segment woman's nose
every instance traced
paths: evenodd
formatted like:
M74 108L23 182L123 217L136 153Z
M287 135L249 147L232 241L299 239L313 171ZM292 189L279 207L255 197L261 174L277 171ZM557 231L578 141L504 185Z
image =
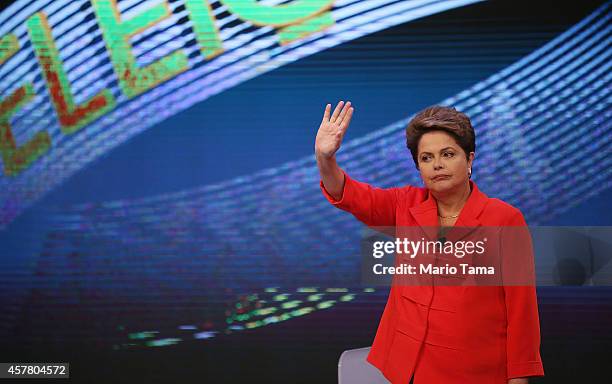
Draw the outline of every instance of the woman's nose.
M435 158L433 163L434 167L435 170L443 168L442 162L441 162L439 158Z

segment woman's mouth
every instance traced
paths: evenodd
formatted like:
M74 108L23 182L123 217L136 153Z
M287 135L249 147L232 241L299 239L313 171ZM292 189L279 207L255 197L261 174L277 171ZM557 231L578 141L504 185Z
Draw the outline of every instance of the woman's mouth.
M438 175L434 177L433 176L432 181L437 182L435 181L440 181L449 179L452 176L448 175Z

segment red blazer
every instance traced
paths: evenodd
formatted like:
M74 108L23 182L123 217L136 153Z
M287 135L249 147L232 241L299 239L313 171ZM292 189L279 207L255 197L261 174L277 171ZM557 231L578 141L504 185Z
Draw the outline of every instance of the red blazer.
M377 367L392 384L407 384L413 375L416 384L505 384L512 378L544 375L540 352L540 333L536 291L534 286L403 286L392 285L367 361ZM368 226L411 226L432 227L438 226L436 200L426 188L411 186L382 189L354 180L345 173L345 184L341 200L334 200L320 181L321 190L331 204L352 214ZM469 181L472 191L454 226L470 227L485 226L527 226L523 216L518 209L498 199L488 197L478 189L474 181Z

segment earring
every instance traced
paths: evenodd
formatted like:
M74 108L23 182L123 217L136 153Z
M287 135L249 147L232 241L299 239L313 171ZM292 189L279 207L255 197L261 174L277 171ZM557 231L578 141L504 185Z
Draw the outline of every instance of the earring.
M471 168L469 168L468 171L468 176L471 176Z

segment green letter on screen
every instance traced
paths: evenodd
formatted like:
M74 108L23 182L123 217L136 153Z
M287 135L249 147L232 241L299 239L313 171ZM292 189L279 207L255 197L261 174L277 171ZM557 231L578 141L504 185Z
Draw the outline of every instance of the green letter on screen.
M262 5L256 0L221 0L222 3L226 5L231 13L235 14L242 19L260 26L274 26L279 27L297 23L301 21L312 17L322 12L331 6L334 0L297 0L287 4L272 6Z
M127 20L122 20L115 0L92 0L92 4L98 20L105 41L108 48L113 66L118 77L120 86L127 97L132 98L152 88L186 70L188 66L187 57L180 49L142 68L138 67L129 40L133 36L143 31L162 20L170 16L170 12L165 2L150 8Z
M215 22L208 0L185 0L185 6L189 13L195 35L202 54L206 59L210 59L222 53L223 49L218 29Z
M58 116L62 132L67 134L75 132L92 121L111 110L115 104L114 97L108 89L103 90L81 105L75 105L74 97L50 29L47 18L42 11L30 17L27 21L27 25L33 47L37 57Z
M33 98L34 94L32 83L26 83L14 91L5 99L0 99L0 151L4 166L4 173L8 176L15 176L23 170L49 150L51 143L49 134L45 131L39 131L29 140L21 146L17 146L11 128L10 119L16 111ZM9 34L0 38L0 66L19 50L19 43L17 37L13 34Z

